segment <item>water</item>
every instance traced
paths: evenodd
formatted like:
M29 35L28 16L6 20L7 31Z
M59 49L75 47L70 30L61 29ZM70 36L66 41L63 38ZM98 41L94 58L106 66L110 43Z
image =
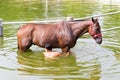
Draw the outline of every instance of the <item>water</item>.
M71 56L67 57L63 57L51 60L44 58L43 51L44 53L44 49L36 46L32 46L31 49L23 54L20 53L17 48L17 42L16 33L18 29L22 24L20 24L4 25L4 37L0 37L0 80L10 80L8 79L15 80L68 80L120 80L120 33L120 14L113 14L115 15L111 15L99 17L99 20L102 28L103 34L103 44L101 45L96 44L95 42L88 34L79 39L75 47L70 50L74 53ZM104 4L102 0L93 0L92 2L88 0L84 1L85 0L56 0L48 1L48 5L46 5L44 0L11 0L0 0L0 18L1 18L5 21L17 21L38 20L59 19L63 19L67 16L72 16L76 18L84 17L89 16L96 14L101 14L109 12L120 11L120 4L119 6L120 1L119 0L113 1L115 0L110 0L113 2L109 2L109 0L105 0ZM117 29L112 29L112 28L116 28ZM59 51L59 49L56 50Z

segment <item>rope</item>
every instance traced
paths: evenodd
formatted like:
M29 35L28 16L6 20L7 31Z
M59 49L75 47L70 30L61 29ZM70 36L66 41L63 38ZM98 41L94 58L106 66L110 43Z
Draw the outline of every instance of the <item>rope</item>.
M1 24L21 24L34 23L49 23L61 21L62 20L47 20L43 21L25 21L13 22L4 22Z
M98 17L110 15L115 14L119 14L120 12L120 11L116 11L118 12L112 12L103 14L91 16L84 17L82 18L78 18L74 20L79 20L88 19L94 17Z
M120 26L116 26L118 27L109 28L109 29L102 30L102 32L111 31L112 30L119 29L120 27Z

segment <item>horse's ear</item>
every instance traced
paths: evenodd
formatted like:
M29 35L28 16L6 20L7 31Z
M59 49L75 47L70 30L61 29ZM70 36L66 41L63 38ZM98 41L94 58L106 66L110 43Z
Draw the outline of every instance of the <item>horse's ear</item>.
M96 22L92 16L92 22L95 23Z
M98 17L95 17L95 20L92 16L92 22L94 23L98 21Z

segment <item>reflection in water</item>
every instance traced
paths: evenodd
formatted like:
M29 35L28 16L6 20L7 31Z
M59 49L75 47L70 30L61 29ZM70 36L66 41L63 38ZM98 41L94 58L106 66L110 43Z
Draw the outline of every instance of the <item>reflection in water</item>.
M75 56L65 57L53 59L48 60L50 59L45 59L44 54L43 56L42 52L34 52L30 51L26 53L18 53L18 63L22 64L24 66L20 68L17 70L24 71L29 72L29 73L38 75L41 74L48 74L52 75L50 74L59 75L63 75L61 74L65 72L65 74L69 73L69 72L72 67L76 72L77 68L76 69L76 70L73 68L77 66L76 65Z
M59 78L57 79L61 78L64 79L69 78L73 79L71 78L79 79L81 78L83 80L88 80L86 79L94 80L98 80L100 77L100 73L101 71L99 70L100 66L100 64L96 63L96 61L85 62L81 63L83 62L78 63L81 65L78 65L77 61L76 63L76 59L75 55L72 55L68 57L62 57L54 59L50 59L50 60L45 59L43 54L41 53L43 52L36 52L28 51L30 52L20 53L18 51L18 63L22 65L18 68L18 71L26 72L28 73L21 73L21 75L36 75L43 76L43 78L49 78L47 79L54 78L52 79ZM87 65L84 64L89 64Z
M73 50L76 52L76 56L78 57L77 60L77 62L84 62L82 63L87 62L89 63L84 64L84 66L87 65L89 66L91 62L97 62L92 64L97 64L101 65L97 68L95 69L100 69L100 75L99 73L100 79L101 80L110 80L114 79L119 80L120 78L118 75L120 72L120 70L118 66L120 66L119 62L120 62L116 57L114 52L101 47L102 46L96 45L91 45L92 42L90 40L86 40L82 39L84 40L79 40L78 43L80 42L80 44L78 45L76 45L76 49ZM89 41L87 44L83 43L83 41ZM83 46L83 47L78 49L79 46ZM78 50L82 51L78 53ZM80 63L77 64L80 65Z

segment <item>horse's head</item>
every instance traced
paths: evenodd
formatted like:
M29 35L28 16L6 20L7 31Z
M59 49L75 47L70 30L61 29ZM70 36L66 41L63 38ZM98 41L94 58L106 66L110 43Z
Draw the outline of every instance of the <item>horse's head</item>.
M96 19L92 18L92 24L90 24L89 28L88 32L89 30L89 33L96 42L96 43L101 44L102 42L102 38L101 29L99 24L98 19Z

